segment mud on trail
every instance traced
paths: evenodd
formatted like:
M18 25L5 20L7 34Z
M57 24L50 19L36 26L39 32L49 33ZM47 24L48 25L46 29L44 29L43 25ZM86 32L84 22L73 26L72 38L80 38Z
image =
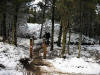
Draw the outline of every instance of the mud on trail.
M33 57L31 62L28 62L31 60L29 58L25 58L20 60L20 61L25 69L26 71L25 70L23 75L88 75L86 74L79 74L67 73L63 73L58 70L54 67L52 63L48 62L45 58L44 60L42 56L41 58L41 55L39 51L41 50L38 50L42 48L37 48L39 49L34 49L33 56L35 57Z
M33 55L35 56L33 57L31 62L29 64L30 59L28 58L26 58L20 59L20 61L23 66L26 70L26 71L25 75L46 75L44 74L49 75L50 75L50 72L46 71L47 70L42 68L45 67L45 66L52 69L53 68L54 68L52 64L51 63L46 61L46 59L42 59L42 58L39 51L40 51L41 48L36 48L38 49L34 49Z

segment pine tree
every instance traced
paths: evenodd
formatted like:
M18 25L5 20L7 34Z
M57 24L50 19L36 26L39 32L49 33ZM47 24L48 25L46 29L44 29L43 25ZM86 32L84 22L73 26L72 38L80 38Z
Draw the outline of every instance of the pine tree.
M60 13L61 17L62 24L63 34L62 47L63 47L62 50L62 57L65 53L66 45L66 37L68 30L68 19L70 15L70 9L72 8L72 4L73 0L61 0L63 1L58 1L57 3L57 7ZM68 52L68 51L67 50L67 52Z
M45 2L44 6L43 4L41 5L40 6L43 11L42 16L42 23L40 33L40 38L42 38L43 27L44 25L45 19L45 15L46 5L46 0L43 2Z
M60 27L59 33L58 37L57 46L61 47L61 43L62 31L62 22L59 23L61 24Z
M82 40L82 34L85 34L86 32L86 34L90 36L92 33L92 36L94 31L89 32L91 28L89 27L93 27L93 22L94 22L92 17L94 16L94 12L96 7L96 3L95 0L87 0L89 1L81 0L76 0L74 3L75 7L74 5L75 10L76 10L74 15L75 19L74 18L75 22L74 20L75 25L73 26L79 25L77 26L77 30L79 33L79 43L78 48L79 50L78 57L80 57L81 48ZM87 27L88 25L88 29L84 27ZM93 31L93 28L92 29ZM88 34L87 33L88 31Z
M54 18L55 14L55 4L56 0L53 0L52 3L52 24L51 37L51 49L50 49L52 52L54 45L54 26L55 16Z

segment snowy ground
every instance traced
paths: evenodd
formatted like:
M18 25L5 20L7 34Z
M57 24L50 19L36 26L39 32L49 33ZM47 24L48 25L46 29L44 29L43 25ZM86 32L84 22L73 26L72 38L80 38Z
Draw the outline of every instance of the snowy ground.
M100 75L100 65L91 61L87 62L88 61L84 61L86 60L82 58L78 58L74 57L75 58L66 59L58 58L51 60L49 60L52 64L53 62L54 68L55 66L58 71L59 69L59 72L66 73L75 73L78 74L76 73L85 74L95 74ZM87 59L90 60L92 59Z
M25 35L29 34L28 35L34 36L33 35L36 37L39 37L40 34L41 24L33 23L35 24L29 23L27 23L26 27L23 27L23 30L21 27L21 33L23 33L20 35L24 35L23 34ZM43 35L41 36L43 36L45 32L50 32L51 34L50 30L51 32L51 26L52 24L50 20L46 20L45 24L44 22L43 31ZM96 40L92 38L87 37L84 35L82 35L83 39L83 42L88 43L94 43L94 41L97 45L99 43L98 40ZM54 36L54 41L56 42L57 41L60 28L59 29L60 24L58 23L55 24L55 28L54 31L55 29ZM71 33L71 42L78 42L79 38L79 34L77 33L73 33L75 32ZM68 35L67 33L67 41L68 39L69 33ZM23 31L24 30L26 31Z
M81 57L82 58L77 58L78 54L78 50L77 45L71 45L70 48L70 54L72 55L66 55L66 59L60 58L58 57L62 54L58 53L61 52L61 48L56 46L55 44L54 48L55 47L53 52L50 52L54 54L54 56L57 56L56 58L54 57L52 58L54 59L48 59L47 61L51 63L52 63L55 68L55 70L60 72L63 73L67 73L65 74L70 73L72 73L78 75L82 74L87 75L100 75L100 46L98 45L84 46L82 46ZM50 68L46 67L45 68L44 66L45 70L53 72L52 71ZM48 47L48 51L49 53L49 49Z
M100 45L96 44L97 45L86 45L82 46L81 54L81 58L77 58L78 53L78 49L77 45L71 45L70 48L70 54L72 55L66 55L66 59L59 58L61 54L60 55L61 49L61 47L57 47L55 44L54 48L54 51L50 52L50 48L49 45L47 49L48 51L48 56L52 53L53 55L51 56L54 56L53 59L47 59L47 61L51 63L57 71L65 73L80 73L85 74L100 75ZM0 43L0 64L4 65L5 67L4 69L0 67L0 75L24 75L22 71L22 66L19 61L22 58L29 57L29 39L22 38L18 38L18 47L1 42ZM31 34L32 33L36 33L36 35L34 36L38 37L39 35L40 29L40 25L38 24L29 24L28 22L28 26L27 33ZM78 40L78 34L72 33L71 40L73 42L77 42ZM55 27L56 28L55 31L55 41L57 41L57 37L59 36L57 36L59 29L59 24L56 24ZM88 42L93 42L96 40L85 36L83 37L85 37L85 41ZM44 24L49 24L47 25L49 26L44 26L44 28L46 27L47 31L48 30L52 29L50 27L50 23L46 23ZM38 39L34 41L36 42L34 43L37 43L42 40ZM47 69L49 69L49 67L44 67ZM45 28L43 33L46 31L46 29L45 31Z
M0 64L4 65L6 67L4 69L0 68L0 75L22 75L22 71L21 73L19 69L21 69L21 65L19 61L21 58L24 58L29 56L29 51L24 49L25 48L17 47L4 43L0 42Z
M53 64L54 68L55 66L55 70L56 70L63 73L76 73L89 74L100 75L100 59L96 59L96 56L94 52L98 51L99 54L100 52L100 46L98 45L93 45L88 47L86 46L82 46L81 57L82 58L77 58L78 50L77 51L77 46L72 45L70 48L70 52L71 54L69 57L68 55L66 59L59 58L57 57L53 59L50 59L46 60ZM23 47L21 48L22 45L23 46L29 47L29 43L28 45L29 39L22 39L22 41L20 37L19 40L21 40L21 41L17 43L20 43L21 46L18 47L13 46L5 43L0 42L0 64L4 65L7 68L3 69L1 67L0 71L0 75L23 75L23 74L22 70L19 69L23 69L21 67L20 61L19 63L20 58L30 57L29 56L29 49L24 49ZM59 52L61 51L58 51L62 48L56 46L55 44L55 49L54 53L57 53L59 57ZM48 46L48 51L49 53L49 49L50 49ZM91 53L92 51L92 55Z
M94 39L87 37L83 35L84 40L82 40L86 43L94 43L95 41L96 45L89 45L91 46L86 45L82 46L81 57L82 58L77 58L78 52L78 46L76 45L71 45L70 48L70 54L72 55L68 56L67 54L67 59L57 58L51 59L53 60L47 60L52 63L56 69L62 72L69 73L76 73L91 74L95 74L99 75L100 73L100 55L99 57L100 53L100 45L98 45L98 41ZM58 57L62 54L60 54L61 50L61 48L56 46L55 44L54 48L55 48L53 52L50 52L52 53L56 56ZM50 32L51 28L51 24L50 21L46 21L48 22L45 22L44 27L44 32L49 30ZM79 35L75 33L72 33L71 38L71 42L78 42ZM57 35L59 31L59 24L55 24L55 33L54 40L57 41L57 37L58 37ZM48 46L48 54L50 53L49 51L50 48ZM39 29L38 30L39 32Z

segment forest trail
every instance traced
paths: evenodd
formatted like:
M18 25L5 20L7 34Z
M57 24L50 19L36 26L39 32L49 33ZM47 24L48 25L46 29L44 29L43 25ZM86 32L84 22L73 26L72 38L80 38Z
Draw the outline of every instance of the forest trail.
M30 63L26 62L24 66L25 70L26 68L26 73L25 71L24 75L90 75L88 74L79 74L69 73L64 73L59 71L61 70L58 70L54 67L52 63L51 63L45 59L44 60L40 53L40 49L42 48L36 48L35 50L34 48L32 60ZM28 61L27 58L26 61ZM24 60L24 62L25 62L25 61Z
M33 45L33 53L32 51L33 55L32 53L33 56L31 60L27 66L26 64L27 67L24 66L24 67L26 70L22 72L24 72L26 73L22 75L93 75L91 74L79 74L72 72L74 73L71 73L67 72L69 73L65 72L67 73L63 72L62 74L61 69L60 71L57 67L56 68L54 64L49 61L48 60L52 58L58 57L59 55L59 51L61 51L61 48L56 47L55 46L54 51L50 52L49 50L49 46L48 45L47 50L48 48L47 53L48 51L47 55L47 59L43 59L43 53L42 44L41 42L40 44L41 40L37 40L33 41L35 42ZM30 44L25 41L28 41L29 43L29 39L25 40L24 39L24 43L18 43L19 45L18 46L22 48L24 48L25 52L27 49L29 53L29 50ZM83 53L86 52L89 54L91 55L89 56L95 56L95 52L94 54L95 51L91 50L87 51L87 49L84 49L87 47L83 47ZM77 47L75 46L74 46L71 48L71 52L75 51L76 49L77 51ZM82 56L87 57L87 56L88 55L84 56L84 53ZM77 69L77 64L76 67ZM92 74L95 75L97 74ZM51 54L52 52L52 56ZM88 60L87 62L89 62ZM57 63L59 63L58 61Z

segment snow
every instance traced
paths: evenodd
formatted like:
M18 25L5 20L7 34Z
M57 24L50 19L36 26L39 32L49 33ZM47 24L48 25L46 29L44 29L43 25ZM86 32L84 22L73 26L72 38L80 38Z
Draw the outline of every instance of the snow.
M100 5L98 3L96 7L97 7L96 13L98 14L100 11Z
M27 27L28 27L26 31L23 32L26 33L27 35L27 33L31 35L35 35L35 37L39 37L40 32L41 28L41 24L33 23L35 24L31 23L27 23ZM45 32L49 32L52 33L49 31L53 28L51 28L52 24L50 19L49 21L48 18L44 24L43 29L43 36ZM89 43L93 44L94 43L98 43L98 41L92 38L90 38L84 35L82 35L83 41L85 43ZM54 30L55 30L54 35L54 41L56 42L58 39L59 30L60 28L59 29L60 24L59 23L55 23ZM79 41L79 34L77 33L71 33L71 42L75 42L74 43ZM67 35L67 39L68 41L69 32Z
M88 49L91 50L95 50L100 51L100 45L92 45L94 46L89 46Z
M22 75L22 73L17 70L17 69L21 67L20 64L19 60L22 58L29 57L29 51L26 50L20 47L16 47L12 45L7 44L2 42L0 42L0 64L4 65L6 68L4 69L0 69L0 75Z
M34 31L32 32L36 31L35 32L39 30L41 26L41 24L38 24L34 23L36 24L28 23L27 22L28 28L28 29L30 32Z
M40 31L39 33L41 26L41 24L38 24L34 23L36 24L28 23L27 24L28 28L26 33L29 33L30 35L34 35L38 37L39 37L39 35Z
M54 51L50 52L54 54L52 55L57 55L59 56L55 58L55 57L52 59L47 59L47 61L51 63L52 65L53 63L54 69L54 70L51 68L45 66L43 67L46 71L50 72L49 71L51 72L54 71L55 73L55 71L63 73L66 73L66 74L67 75L67 73L69 73L77 75L100 75L100 49L100 45L89 45L91 46L85 45L81 46L82 48L81 53L81 57L79 58L77 58L78 54L78 49L77 45L70 45L70 54L72 55L67 55L66 53L66 59L60 58L61 52L61 47L56 47L58 46L54 45ZM96 55L98 55L99 57L99 59L96 59ZM49 49L48 47L48 51L49 53ZM92 53L92 54L89 53L93 52ZM99 54L97 54L98 52Z
M87 45L81 46L82 48L81 54L81 58L76 58L78 54L78 49L77 45L71 45L70 47L70 51L71 55L69 57L68 55L66 59L59 58L51 59L52 60L48 59L49 63L50 61L56 69L57 70L59 70L59 72L68 73L73 73L88 74L94 74L99 75L100 73L100 64L98 64L94 57L95 56L94 52L97 51L99 51L100 53L100 46L98 45L93 45L89 46ZM40 27L41 29L41 24L36 24L28 23L27 26L28 26L27 33L32 34L30 35L34 34L37 37L39 37ZM51 28L51 21L46 20L46 22L44 24L43 35L45 31L48 32L50 32ZM79 34L77 33L71 33L71 42L78 42L79 38ZM92 38L90 38L84 35L82 35L83 39L84 42L87 43L92 43L96 42L96 40ZM54 41L57 41L58 34L59 32L59 28L60 24L58 23L56 23L55 26ZM55 44L54 49L56 50L52 52L52 53L60 55L61 49L59 46L58 48ZM27 39L23 39L19 42L23 41L22 44L20 42L20 45L29 46L29 42L28 44L29 40ZM40 39L38 39L34 42L37 43L42 40ZM49 69L49 68L45 66L42 68L48 69ZM92 55L88 52L92 51L93 55ZM70 34L67 34L67 38L68 36ZM49 46L48 49L50 49ZM67 39L68 41L68 38ZM58 49L60 50L57 50ZM49 53L49 50L48 51Z
M28 35L32 36L39 37L40 30L41 26L41 24L33 23L35 24L31 23L27 23L26 25L22 26L20 26L18 35L21 36L28 36Z
M31 3L36 4L43 1L41 0L36 0Z
M74 72L72 73L76 73L91 74L99 74L100 72L100 65L97 63L96 62L93 58L87 58L84 56L91 57L89 56L93 57L88 53L90 52L85 51L85 49L89 51L89 50L98 51L96 50L100 51L100 46L98 45L84 46L82 46L82 48L81 55L85 57L80 58L76 58L78 53L78 51L77 46L73 46L73 44L70 49L71 49L71 52L74 52L72 56L71 55L70 59L67 59L63 60L62 58L58 58L53 60L49 60L52 64L53 62L54 67L60 71L68 73L68 72L70 73ZM28 23L29 30L32 30L28 32L31 32L33 31L36 32L40 31L40 27L41 28L39 24L30 24ZM44 31L46 31L46 32L51 30L51 21L49 20L48 22L47 20L44 24L44 29L45 27ZM71 36L71 42L78 42L79 38L79 34L75 33L72 33ZM96 42L96 40L85 36L84 34L83 36L84 40L83 41L87 43L92 43ZM59 31L59 26L60 26L57 22L55 25L55 31L54 40L57 41L57 37L58 37L57 35ZM54 46L55 50L57 47L58 46ZM68 38L69 33L67 36ZM60 51L59 51L57 52L62 52ZM31 27L32 26L34 27ZM62 63L64 64L61 64Z
M82 35L82 41L85 43L89 43L94 44L92 43L96 43L99 42L95 40L95 39L87 37L88 36ZM77 33L71 33L71 42L75 42L74 43L79 41L79 34ZM67 36L67 40L68 40L69 34L68 32Z
M35 9L37 11L41 10L39 6L37 4L40 2L42 2L42 0L35 0L31 2L30 5L31 5L30 9L33 9L33 12L34 10L33 8L35 7L37 9Z
M17 41L18 45L23 46L29 48L30 42L30 40L28 39L22 38L18 38L18 43Z
M86 58L80 57L82 58L76 58L75 54L73 52L73 55L68 58L64 59L61 58L47 59L47 61L53 64L54 68L50 68L52 69L55 69L53 70L58 71L64 73L73 73L88 74L92 74L99 75L100 73L100 64L96 63L94 59L90 58ZM20 58L24 58L29 56L29 51L27 48L26 50L20 47L16 47L12 45L7 44L2 42L0 42L0 64L4 64L2 65L6 66L6 69L1 69L0 71L0 75L23 75L23 72L18 70L20 68L19 63L20 65L19 60ZM22 46L29 47L29 39L26 39L18 38L18 44ZM82 47L82 49L86 47L88 48L86 49L93 50L95 51L96 50L100 51L99 48L100 50L100 46L96 45L95 45L88 47L86 46ZM76 47L77 46L71 46L71 48L69 49L76 48L74 49L78 51ZM49 70L47 71L51 71L49 69L49 67L46 66L42 67ZM84 52L84 51L83 49L81 53L83 53L85 54L83 55L86 55L87 54L88 56L88 52L85 53ZM38 40L36 40L35 43L37 43L42 40L40 39ZM55 48L59 48L62 49L59 47L55 46Z
M100 65L96 63L88 62L87 62L83 59L82 58L78 58L74 57L75 58L67 59L58 58L51 60L47 60L52 63L53 63L54 67L60 71L60 72L67 73L74 73L87 74L100 74Z
M1 70L0 73L0 75L23 75L23 73L21 72L19 72L15 70L9 70L11 71L7 70Z
M47 61L53 64L54 68L50 68L52 69L56 69L54 70L64 73L72 73L87 74L91 74L100 75L100 63L98 63L100 60L99 58L99 60L95 60L95 56L96 56L95 52L98 51L96 52L100 53L100 45L93 45L89 46L87 45L81 46L82 50L81 51L81 58L76 58L78 54L78 49L77 45L71 45L70 47L70 51L71 55L67 56L67 58L66 59L58 58L51 59L47 59ZM0 64L4 65L7 68L3 69L0 68L0 75L24 75L22 71L18 70L21 68L21 65L19 61L22 58L29 57L29 50L30 40L28 39L22 38L18 38L18 47L16 47L12 45L6 43L0 42ZM28 34L32 36L34 35L35 37L39 37L41 26L41 24L33 23L35 24L29 23L27 23L27 27L25 27L25 31L23 26L22 32L25 34ZM50 32L51 28L51 23L50 19L49 21L47 20L44 24L43 34L44 36L44 32ZM57 41L58 34L59 32L59 28L60 24L58 23L56 23L55 26L54 41ZM54 51L51 52L51 53L59 56L61 52L62 47L56 47L58 46L54 45ZM71 38L71 42L78 42L79 36L79 34L77 33L72 33ZM85 42L89 42L92 43L96 42L96 40L85 36L86 35L83 35L84 39ZM38 39L34 41L35 43L34 48L36 47L36 43L37 44L40 42L42 42L42 39ZM49 56L50 50L49 52L50 47L48 45L47 51ZM49 69L49 67L45 66L42 68ZM91 53L92 51L92 55ZM67 36L68 38L68 35ZM67 45L66 46L67 48Z

